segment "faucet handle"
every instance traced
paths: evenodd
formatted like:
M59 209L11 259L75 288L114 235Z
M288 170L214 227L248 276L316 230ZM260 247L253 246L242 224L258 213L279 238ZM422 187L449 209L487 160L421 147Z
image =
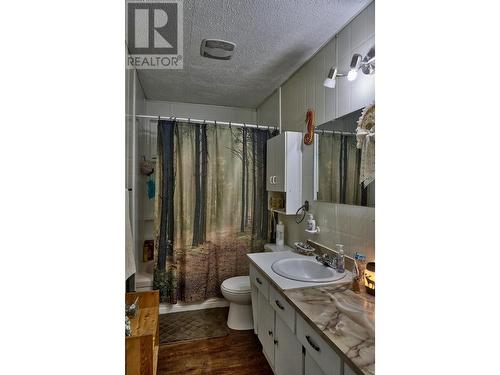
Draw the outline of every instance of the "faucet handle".
M327 255L323 253L324 254L319 255L315 255L317 256L315 257L317 261L322 262L323 262L327 259Z
M336 268L337 266L337 261L336 257L331 256L327 254L316 255L316 260L324 264L325 265L329 266L332 268Z

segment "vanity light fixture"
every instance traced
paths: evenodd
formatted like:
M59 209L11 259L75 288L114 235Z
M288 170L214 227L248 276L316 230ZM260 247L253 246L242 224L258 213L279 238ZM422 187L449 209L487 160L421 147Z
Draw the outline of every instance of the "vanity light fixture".
M368 52L364 58L363 58L361 66L361 69L364 74L370 75L375 73L375 47L372 47Z
M350 65L350 69L347 75L347 80L352 81L356 79L360 65L362 58L363 57L359 54L354 54L352 57Z
M337 72L337 68L336 67L332 67L329 72L328 76L327 77L324 81L323 85L328 88L335 88Z
M354 81L357 77L359 69L366 75L370 75L375 73L375 46L372 46L368 52L365 57L357 53L352 56L350 64L350 69L347 74L339 73L336 67L331 67L327 77L324 81L323 85L328 88L335 88L336 82L336 77L342 77L347 76L348 81Z

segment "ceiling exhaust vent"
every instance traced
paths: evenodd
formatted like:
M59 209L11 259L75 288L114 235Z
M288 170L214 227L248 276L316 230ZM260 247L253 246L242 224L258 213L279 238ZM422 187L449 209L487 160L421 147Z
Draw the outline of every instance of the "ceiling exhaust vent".
M201 56L214 59L223 60L231 60L236 44L226 41L215 39L203 39L201 43L200 50Z

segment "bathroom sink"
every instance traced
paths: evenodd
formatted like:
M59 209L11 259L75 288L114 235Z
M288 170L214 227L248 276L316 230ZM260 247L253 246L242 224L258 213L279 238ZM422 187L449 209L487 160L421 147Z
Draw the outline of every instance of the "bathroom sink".
M308 282L331 282L342 279L345 275L345 273L337 273L334 269L325 266L314 259L294 258L286 258L274 262L271 267L273 271L279 275L292 280Z

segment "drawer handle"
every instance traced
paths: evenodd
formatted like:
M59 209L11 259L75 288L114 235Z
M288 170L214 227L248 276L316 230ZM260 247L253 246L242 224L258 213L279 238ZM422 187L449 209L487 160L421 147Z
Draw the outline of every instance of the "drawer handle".
M282 304L278 301L280 300L275 300L276 305L282 310L283 310L285 309L283 305L280 305Z
M259 277L256 277L256 280L258 284L262 285L262 282Z
M273 333L270 329L268 332L269 337L270 336L274 335L273 334Z
M320 347L316 344L312 340L309 335L306 335L306 338L311 347L318 352L320 352Z

